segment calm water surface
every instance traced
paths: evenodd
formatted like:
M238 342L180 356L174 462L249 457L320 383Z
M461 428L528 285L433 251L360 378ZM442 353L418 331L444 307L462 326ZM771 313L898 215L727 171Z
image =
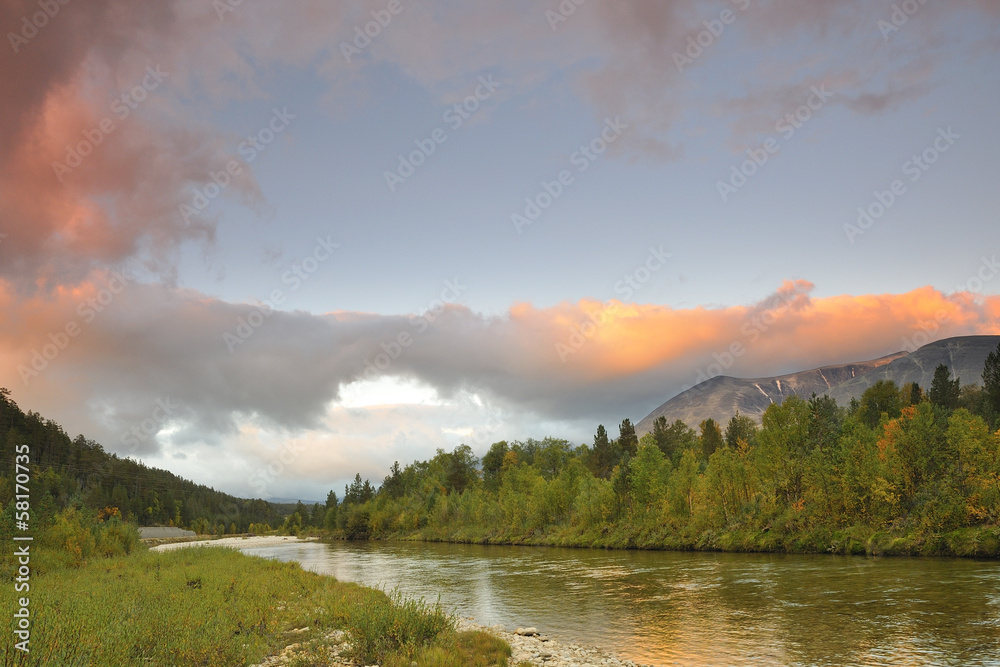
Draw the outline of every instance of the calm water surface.
M373 543L301 544L243 551L265 557L298 561L307 569L365 585L400 589L404 594L427 598L486 625L537 626L541 632L565 641L598 646L639 662L660 665L1000 665L1000 562L953 559L871 559L859 557L604 551L549 548L377 542Z

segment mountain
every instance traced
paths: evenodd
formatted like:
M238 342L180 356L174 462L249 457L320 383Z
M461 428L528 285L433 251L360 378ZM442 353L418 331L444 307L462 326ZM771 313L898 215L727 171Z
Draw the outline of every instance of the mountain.
M951 368L953 378L960 378L962 385L982 384L982 376L987 355L998 348L1000 336L966 336L946 339L925 345L912 353L901 357L887 365L877 368L866 374L838 384L827 393L841 405L847 405L853 397L860 397L865 390L880 380L892 380L900 387L909 382L917 382L926 391L930 390L935 368L941 363Z
M759 421L769 405L794 394L807 399L814 393L831 395L843 407L879 380L893 380L899 387L908 382L917 382L927 391L930 387L936 366L943 363L965 384L980 384L986 356L1000 344L1000 336L966 336L941 340L926 345L911 353L900 352L873 360L829 366L775 377L755 378L714 377L669 399L636 424L636 432L641 435L651 431L655 420L664 415L670 424L679 419L695 429L704 418L712 417L724 428L736 410Z

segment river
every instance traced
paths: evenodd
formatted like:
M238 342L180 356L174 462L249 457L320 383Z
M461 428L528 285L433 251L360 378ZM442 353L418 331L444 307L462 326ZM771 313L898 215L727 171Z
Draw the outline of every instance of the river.
M978 560L621 551L391 542L303 543L243 551L265 557L298 561L304 568L340 579L439 601L448 609L486 625L531 626L562 641L597 646L638 662L659 665L908 665L1000 666L1000 562Z

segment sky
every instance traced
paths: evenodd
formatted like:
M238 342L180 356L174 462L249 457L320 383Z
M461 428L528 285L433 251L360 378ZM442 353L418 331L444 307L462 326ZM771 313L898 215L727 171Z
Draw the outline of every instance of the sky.
M396 459L403 465L467 443L481 456L492 442L551 436L585 444L602 423L614 437L621 419L636 420L708 375L758 377L881 356L950 336L999 333L1000 75L1000 4L996 0L664 1L641 0L265 2L261 0L0 0L0 88L0 382L19 404L125 455L242 497L323 499L358 473L378 484Z

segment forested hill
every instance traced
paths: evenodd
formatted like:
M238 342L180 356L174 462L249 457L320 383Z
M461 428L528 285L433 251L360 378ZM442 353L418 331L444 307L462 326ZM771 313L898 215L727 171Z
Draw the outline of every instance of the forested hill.
M60 425L33 412L26 413L11 399L9 389L0 389L0 458L12 471L16 446L28 443L30 452L32 521L40 527L58 512L73 504L95 511L116 507L125 519L144 525L175 525L195 530L200 533L246 532L251 523L279 525L285 513L279 507L260 499L250 500L237 498L182 478L166 470L148 467L137 461L106 452L101 445L80 435L71 440ZM13 474L0 476L0 505L5 523L12 521L14 487Z
M377 492L357 478L335 514L336 529L347 538L394 537L465 542L625 548L980 556L1000 557L1000 345L980 370L981 385L962 385L945 363L935 367L929 390L912 381L901 387L891 380L879 380L844 407L828 396L790 396L767 407L760 423L739 413L722 425L707 417L699 424L700 434L678 419L672 425L661 416L654 422L652 431L639 437L628 418L621 423L617 440L599 425L592 445L573 446L565 440L495 442L479 462L466 445L403 468L395 464Z

